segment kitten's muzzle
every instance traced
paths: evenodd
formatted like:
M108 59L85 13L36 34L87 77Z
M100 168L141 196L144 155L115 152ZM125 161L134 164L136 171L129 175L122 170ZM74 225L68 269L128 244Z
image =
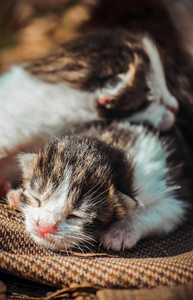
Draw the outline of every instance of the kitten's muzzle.
M53 234L58 230L59 222L57 222L57 223L51 226L45 225L41 223L37 223L37 226L36 231L38 235L39 236L43 238L45 237L45 235L49 234Z
M179 108L179 105L175 97L169 96L171 97L167 97L164 99L165 98L161 98L161 102L169 111L173 113L174 117L178 112Z

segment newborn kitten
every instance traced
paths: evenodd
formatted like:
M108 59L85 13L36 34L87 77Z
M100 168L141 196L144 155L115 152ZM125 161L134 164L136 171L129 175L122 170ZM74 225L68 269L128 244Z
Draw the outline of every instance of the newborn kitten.
M167 137L159 138L158 134L151 132L139 125L131 125L127 122L113 123L107 125L101 122L89 124L79 124L71 129L71 134L66 134L58 138L53 139L36 154L31 153L21 154L19 158L23 173L22 189L9 191L8 198L10 204L18 207L24 213L26 230L31 237L40 245L53 250L70 249L76 246L92 244L94 240L100 241L104 247L118 251L122 248L131 248L142 238L155 234L165 234L175 229L184 220L189 206L188 202L191 192L184 170L185 166L182 162L183 152L182 147L174 148L171 139Z
M99 30L62 46L59 53L40 61L34 65L28 66L27 70L42 79L51 82L60 83L65 82L75 88L90 93L96 101L100 115L110 118L126 117L130 120L137 122L147 122L156 128L162 131L168 130L174 123L176 114L178 110L178 104L176 99L172 96L167 87L161 60L159 54L153 41L148 36L137 34L132 34L122 29L114 30Z
M192 56L187 53L185 49L186 45L184 40L187 33L186 30L180 32L180 26L184 26L182 22L189 22L191 27L191 12L193 6L189 0L180 1L150 0L121 0L96 0L87 5L88 13L91 17L83 24L82 29L85 31L97 30L100 28L111 28L112 31L118 27L123 28L134 34L150 35L155 42L161 59L162 65L166 78L166 84L171 94L175 97L179 104L179 112L177 117L178 127L191 145L193 150L193 133L192 129L193 123L193 72L193 61ZM153 51L150 56L155 63ZM155 69L160 70L154 62ZM176 9L178 9L178 17L176 14Z

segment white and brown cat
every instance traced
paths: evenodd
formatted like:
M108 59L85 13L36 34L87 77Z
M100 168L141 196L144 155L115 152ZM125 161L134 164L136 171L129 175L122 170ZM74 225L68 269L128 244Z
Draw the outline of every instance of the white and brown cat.
M181 140L170 136L159 137L159 134L139 125L131 125L126 121L107 123L99 121L86 124L82 123L75 125L71 124L70 130L61 136L52 139L37 153L26 153L19 156L23 176L21 188L17 190L11 190L8 194L9 203L19 208L24 215L26 231L37 244L46 248L58 251L62 249L69 250L73 248L80 249L83 245L89 249L89 245L98 241L106 248L110 248L116 251L126 248L131 248L142 238L153 235L166 234L172 231L185 221L190 208L192 193L188 172L190 166L186 164L187 154L181 146Z

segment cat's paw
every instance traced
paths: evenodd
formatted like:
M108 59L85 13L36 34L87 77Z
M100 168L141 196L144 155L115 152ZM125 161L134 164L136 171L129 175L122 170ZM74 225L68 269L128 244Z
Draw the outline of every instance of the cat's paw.
M125 228L123 228L123 224L119 224L119 222L114 223L109 229L100 236L100 243L104 248L111 249L115 251L119 251L122 249L129 249L136 245L136 244L140 238L140 236L138 232L131 226L129 226L125 224Z

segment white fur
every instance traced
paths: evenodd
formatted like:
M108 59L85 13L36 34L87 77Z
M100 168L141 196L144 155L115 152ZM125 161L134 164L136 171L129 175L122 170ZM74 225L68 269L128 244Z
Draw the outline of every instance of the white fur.
M181 200L175 198L175 190L179 188L174 185L169 187L166 182L167 178L168 168L166 164L166 159L169 153L163 147L158 139L150 134L144 134L143 128L139 126L134 128L140 133L140 136L138 142L133 153L130 150L129 154L132 156L134 168L134 186L137 192L137 196L136 199L144 206L127 215L124 219L113 224L109 230L103 234L100 238L101 243L106 247L117 251L123 248L131 248L142 238L154 234L167 233L175 229L177 225L181 223L185 214L186 204ZM135 151L137 147L140 151ZM124 123L122 126L126 126Z
M25 149L32 148L36 145L38 146L46 140L50 134L53 134L63 128L67 121L88 120L97 118L96 111L94 107L94 103L95 95L88 93L79 91L64 85L51 84L43 82L28 73L21 67L13 67L9 72L0 77L0 109L1 113L0 120L0 175L10 180L14 180L13 176L17 176L17 172L12 168L16 166L11 160L11 168L6 168L10 161L2 159Z
M0 142L1 156L2 158L4 149L6 157L6 150L11 152L21 144L30 142L32 140L36 137L44 139L45 136L55 132L62 128L67 121L88 120L95 118L96 114L94 110L94 100L91 94L73 89L64 85L46 83L41 81L28 73L21 67L13 67L10 72L3 75L0 79L0 107L1 111L0 126L0 134L1 138Z
M66 249L74 246L80 243L83 238L83 234L78 226L75 226L65 221L65 219L69 213L66 208L66 202L67 204L71 177L73 175L70 169L66 168L64 175L64 179L59 187L58 187L47 201L44 200L49 192L47 188L45 193L41 195L37 195L41 202L41 207L33 206L24 206L22 209L25 215L25 222L26 230L29 234L36 242L38 244L46 248L55 250ZM56 225L58 223L57 227L56 232L52 233L48 233L42 238L38 233L38 232L42 226L48 227L52 227ZM25 191L26 196L30 199L31 203L35 204L34 198L36 195L31 195ZM84 241L89 239L89 237L84 236ZM52 186L50 183L50 189Z

